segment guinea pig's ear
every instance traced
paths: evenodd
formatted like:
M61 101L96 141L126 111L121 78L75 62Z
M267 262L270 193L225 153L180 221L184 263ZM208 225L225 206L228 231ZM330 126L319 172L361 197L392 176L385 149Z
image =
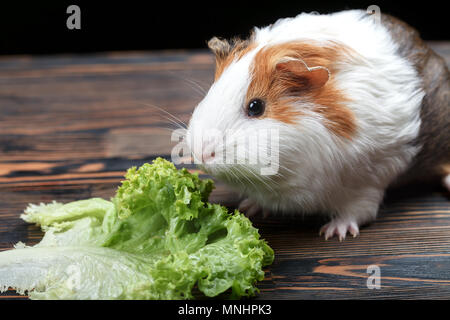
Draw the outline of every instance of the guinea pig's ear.
M276 70L278 74L278 77L282 80L288 81L289 85L297 87L297 89L315 89L323 87L329 79L330 75L330 71L326 67L320 66L309 67L303 60L295 58L285 58L276 64Z
M228 56L231 51L232 47L230 43L226 40L224 39L220 39L216 37L212 37L208 42L208 46L212 51L215 55L217 63L218 62L224 59Z

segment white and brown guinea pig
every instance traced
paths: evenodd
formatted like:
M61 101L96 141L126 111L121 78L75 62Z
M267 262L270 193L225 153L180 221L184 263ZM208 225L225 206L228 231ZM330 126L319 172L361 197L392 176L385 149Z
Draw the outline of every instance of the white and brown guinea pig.
M352 10L324 15L302 13L294 18L282 19L267 27L254 29L249 39L227 41L214 38L208 42L216 58L215 80L205 97L194 110L186 135L188 145L193 149L194 159L204 160L201 167L208 173L224 181L247 197L239 207L250 216L258 212L329 213L331 220L319 230L328 238L335 235L341 240L349 233L355 237L359 232L359 227L374 220L386 189L392 185L424 178L439 177L450 190L450 138L449 73L445 62L422 41L417 32L406 24L383 13L378 21L362 10ZM221 143L210 139L209 130L219 130L230 141L249 132L274 128L279 134L278 172L272 175L263 175L252 165L246 165L244 160L234 164L224 163L213 150L225 148ZM256 150L254 145L246 144L236 156L246 158ZM195 149L191 142L200 137L203 147Z

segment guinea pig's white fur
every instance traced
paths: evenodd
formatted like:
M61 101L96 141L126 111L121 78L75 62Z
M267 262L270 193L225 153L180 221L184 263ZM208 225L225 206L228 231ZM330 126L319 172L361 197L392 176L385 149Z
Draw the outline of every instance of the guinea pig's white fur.
M277 212L326 213L332 215L332 220L322 228L326 238L336 235L342 240L348 231L355 236L359 233L359 226L375 219L384 191L392 181L407 169L420 147L410 144L418 135L421 122L419 114L421 102L424 95L417 72L409 62L397 54L397 46L384 26L361 10L351 10L327 15L305 14L277 21L274 25L255 30L252 38L253 46L242 56L228 64L193 113L187 133L187 143L192 143L193 136L198 137L212 128L228 136L237 136L261 129L279 129L279 153L278 174L271 176L260 175L254 166L242 164L215 164L213 160L202 166L206 171L224 181L248 197L240 208L254 214L259 209ZM338 43L357 53L353 58L339 61L339 71L330 75L337 87L348 99L346 106L354 115L355 131L349 139L338 135L327 127L324 115L315 111L314 103L294 102L291 107L302 112L293 123L286 123L270 117L248 118L243 111L250 82L251 65L257 53L264 48L278 44L299 40L316 44Z

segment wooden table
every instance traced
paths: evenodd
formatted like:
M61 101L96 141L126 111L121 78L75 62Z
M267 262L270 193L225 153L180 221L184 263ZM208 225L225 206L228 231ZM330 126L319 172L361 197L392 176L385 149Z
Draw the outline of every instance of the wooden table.
M187 122L193 109L213 79L213 57L206 51L136 52L34 57L26 56L0 57L0 250L9 249L20 240L30 245L38 242L42 235L38 227L24 223L19 216L28 203L48 202L54 200L65 202L92 197L112 197L126 169L133 165L140 165L160 156L170 159L170 151L177 142L170 142L171 124L162 112L150 105L157 105ZM450 200L444 189L437 186L419 187L389 192L377 221L362 230L358 238L349 238L341 243L334 239L326 241L317 234L322 221L299 218L255 218L254 223L275 251L275 261L267 270L266 279L259 283L260 299L434 298L450 298ZM234 207L237 197L218 182L210 200ZM381 273L381 289L368 289L368 265L379 265ZM450 43L432 43L433 47L449 60L450 56ZM0 295L2 299L20 298L13 290Z

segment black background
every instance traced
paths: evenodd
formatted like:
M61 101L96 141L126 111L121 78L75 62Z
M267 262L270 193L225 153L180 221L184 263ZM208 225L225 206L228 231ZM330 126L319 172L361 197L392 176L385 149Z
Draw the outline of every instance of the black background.
M181 1L177 2L165 0L155 1L89 1L41 0L39 1L3 1L0 5L0 54L36 54L132 50L199 48L205 48L207 40L215 35L221 37L246 36L253 26L262 26L275 22L278 18L293 16L301 12L317 11L322 14L347 9L365 9L372 4L378 5L383 13L394 14L419 30L425 40L449 40L449 12L444 9L444 1L419 1L399 2L377 1L373 2L348 0L342 1L310 1L306 0L288 1L279 0L265 1L253 1L215 0L207 2L189 1ZM66 23L68 16L66 9L70 4L78 4L81 9L81 30L67 30Z

